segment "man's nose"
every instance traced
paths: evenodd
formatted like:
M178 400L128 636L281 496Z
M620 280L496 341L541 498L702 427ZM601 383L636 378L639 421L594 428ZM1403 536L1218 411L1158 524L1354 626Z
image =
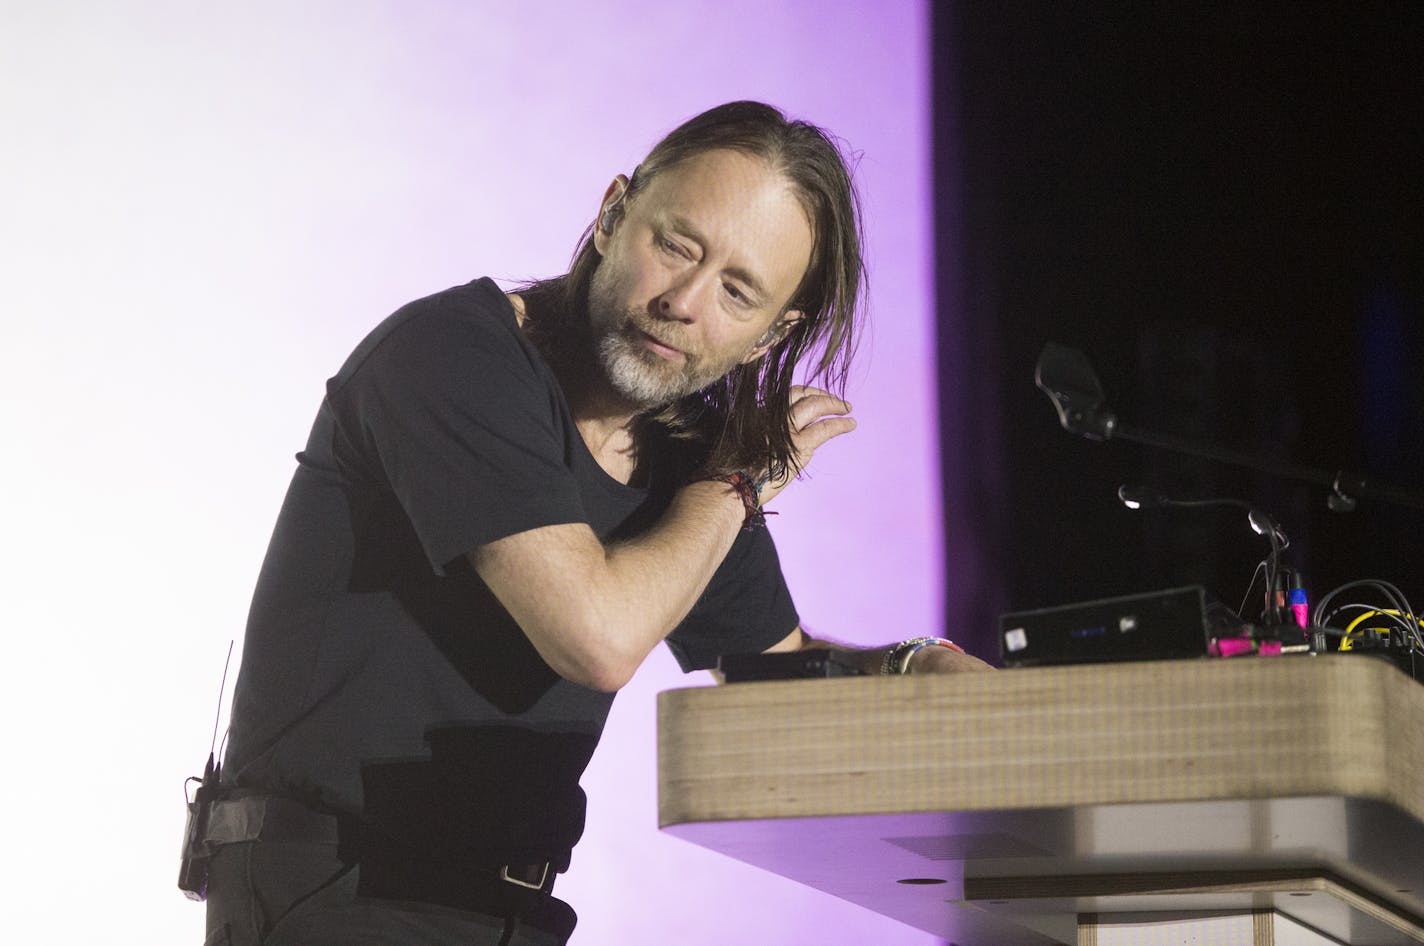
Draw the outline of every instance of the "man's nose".
M708 275L695 272L685 274L659 296L657 302L659 314L664 318L688 323L697 321L706 310L709 303L709 293L712 281Z

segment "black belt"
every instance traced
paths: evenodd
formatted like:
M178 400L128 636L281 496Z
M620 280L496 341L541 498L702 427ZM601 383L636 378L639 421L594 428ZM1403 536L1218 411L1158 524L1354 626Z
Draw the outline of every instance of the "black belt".
M378 851L388 850L387 845L364 846L357 859L363 863L362 887L369 881L374 892L389 887L393 892L375 894L395 899L423 899L412 892L429 886L443 894L437 902L455 899L485 911L504 914L528 900L531 895L549 895L557 873L548 861L524 864L476 865L464 862L456 864L431 862L410 864L403 858L382 857ZM210 847L250 841L344 845L363 834L356 818L318 811L295 799L275 795L235 793L212 804L205 840ZM473 898L459 894L461 886L470 888Z
M265 841L337 845L343 837L350 838L350 825L344 834L341 825L346 819L335 814L320 812L297 800L280 796L235 792L213 803L209 816L205 840L213 846L251 841Z

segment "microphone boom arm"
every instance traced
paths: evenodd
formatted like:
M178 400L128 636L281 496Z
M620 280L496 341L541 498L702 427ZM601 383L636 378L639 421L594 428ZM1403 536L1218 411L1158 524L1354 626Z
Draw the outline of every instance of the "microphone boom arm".
M1322 470L1298 466L1173 435L1146 430L1121 423L1112 412L1103 408L1105 396L1093 370L1081 352L1049 341L1040 355L1034 380L1054 404L1064 430L1096 440L1117 439L1254 470L1281 478L1322 486L1330 491L1328 505L1333 512L1353 511L1357 498L1373 499L1424 511L1424 494L1341 471L1331 474Z

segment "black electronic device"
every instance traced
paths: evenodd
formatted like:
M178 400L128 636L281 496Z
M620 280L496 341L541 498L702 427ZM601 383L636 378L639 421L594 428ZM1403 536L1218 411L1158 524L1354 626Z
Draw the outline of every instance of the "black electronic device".
M718 669L727 683L771 680L842 677L862 675L864 671L853 662L847 653L827 648L814 648L792 652L725 656L720 659Z
M186 806L187 814L181 851L178 887L190 900L201 901L206 900L208 881L208 864L213 850L208 838L208 825L213 804L219 800L221 781L221 763L218 756L217 737L223 697L233 646L230 640L219 689L217 710L209 752L202 777L191 777L185 781L185 794L188 783L197 782L199 786Z
M212 805L216 798L220 780L220 763L210 754L199 786L187 806L188 812L180 858L179 888L190 900L201 901L206 900L208 879L208 863L212 852L207 841L207 828Z
M1207 657L1211 638L1240 632L1240 619L1209 597L1200 585L1003 614L1000 618L1001 661L1008 667Z

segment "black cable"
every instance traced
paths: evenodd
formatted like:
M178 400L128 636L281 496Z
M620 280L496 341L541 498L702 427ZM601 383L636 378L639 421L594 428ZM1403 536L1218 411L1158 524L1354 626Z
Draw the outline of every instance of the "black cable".
M1317 613L1322 616L1315 624L1324 627L1340 612L1353 609L1370 610L1387 625L1398 628L1404 632L1405 648L1411 657L1411 666L1416 652L1424 652L1424 636L1420 633L1419 617L1399 588L1389 582L1377 579L1359 579L1333 589L1320 599L1316 606ZM1360 602L1349 602L1330 609L1334 601L1341 593L1357 588L1369 588L1385 600L1387 607Z

